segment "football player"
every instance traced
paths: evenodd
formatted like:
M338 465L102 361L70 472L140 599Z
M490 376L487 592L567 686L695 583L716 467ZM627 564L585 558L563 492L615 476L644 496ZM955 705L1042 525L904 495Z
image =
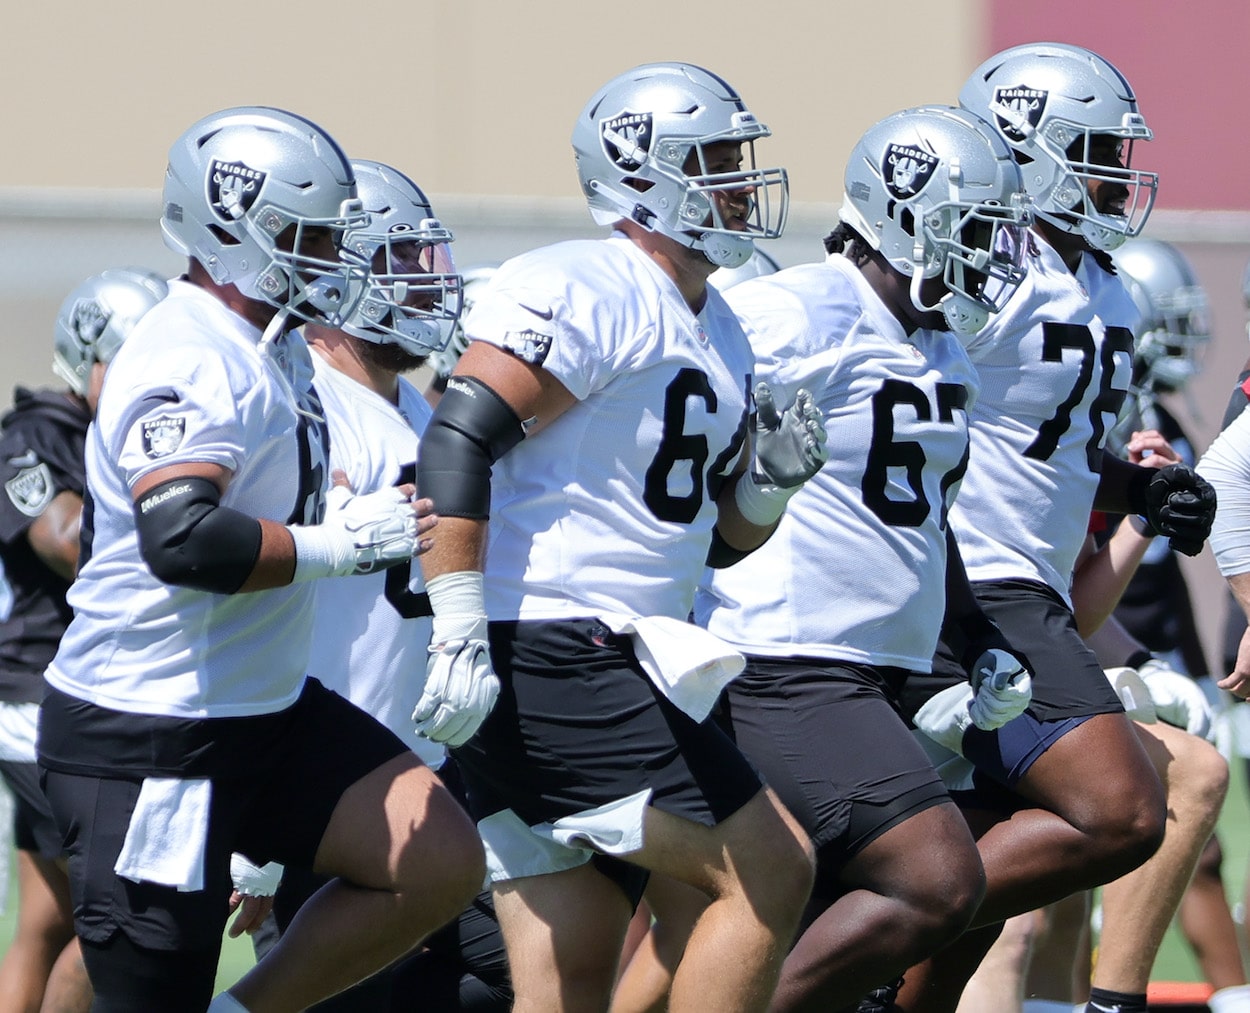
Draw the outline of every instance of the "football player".
M138 321L167 294L166 280L143 268L115 268L93 276L76 287L62 303L54 325L53 370L65 383L65 389L35 391L17 387L13 407L0 421L0 473L5 495L0 498L0 572L3 578L4 601L0 626L0 774L15 796L13 839L17 849L18 916L14 938L0 965L0 996L13 1008L38 1009L46 993L49 1009L87 1011L92 996L75 939L62 841L38 783L35 746L38 705L43 693L43 674L71 617L65 594L76 573L85 478L84 445L108 364Z
M948 551L947 515L968 460L968 412L977 397L977 377L962 346L1003 307L1023 277L1019 259L1029 216L1018 169L1004 141L977 117L956 108L905 109L873 126L854 147L847 164L841 222L826 242L827 259L734 287L725 297L751 337L761 377L783 400L798 388L811 389L829 431L840 433L837 452L793 500L769 544L736 565L714 573L696 603L695 620L745 652L748 667L725 691L724 708L734 739L813 839L818 865L809 925L787 959L772 1009L841 1009L962 932L980 901L984 880L975 842L937 773L897 712L897 693L912 672L929 672L944 611L965 639L962 659L979 688L956 696L957 721L994 729L1028 704L1028 676L974 603L956 551ZM865 582L862 566L873 560L873 582Z
M412 485L361 495L328 481L324 419L310 382L313 362L295 327L301 321L338 325L349 313L366 271L338 256L344 231L365 222L350 165L335 142L312 122L281 110L246 106L209 115L186 130L169 152L161 224L168 246L188 257L188 272L137 326L110 367L89 439L80 577L68 595L75 614L47 673L37 754L46 794L68 850L76 929L99 1009L262 1010L303 1008L369 975L461 911L481 885L482 845L457 802L396 735L306 674L313 628L314 580L406 563L429 544L430 503L410 501ZM229 991L211 996L231 894L232 852L335 876L272 951ZM267 907L255 898L266 889L252 874L236 882L237 929L254 927Z
M607 1008L633 897L589 860L597 852L688 882L713 898L675 975L671 1009L755 1010L765 1005L810 888L812 866L807 838L709 715L722 685L742 664L728 646L685 622L706 560L720 566L755 549L770 535L789 498L824 460L824 431L806 393L784 411L763 403L753 426L750 410L754 356L739 323L706 279L717 268L745 263L756 241L780 234L788 201L785 172L755 166L754 143L770 134L725 80L687 63L635 67L599 89L577 118L572 137L583 192L596 221L615 230L607 239L555 244L504 263L465 323L469 342L427 429L418 460L418 485L440 511L440 544L423 558L435 629L426 689L413 717L424 734L453 746L486 847L519 1009Z
M341 471L355 493L372 492L414 481L419 440L432 412L428 403L405 376L446 346L461 310L463 285L451 252L452 234L436 216L425 193L398 169L373 161L351 161L367 223L347 230L343 253L369 268L364 295L339 327L310 322L302 328L315 364L314 385L328 426L331 472ZM421 692L430 637L430 612L419 568L403 562L382 572L319 580L309 675L379 719L445 780L455 772L443 746L416 735L409 716ZM457 994L463 983L491 999L470 1008L509 1010L512 998L500 934L486 893L455 921L429 938L419 953L313 1008L320 1013L384 1013L395 997L416 995L437 1008L460 1008ZM273 900L276 928L283 933L304 903L327 881L308 870L287 870ZM258 956L273 946L277 932L255 942Z
M958 745L967 759L1003 793L1001 801L983 793L970 802L971 820L1001 819L978 838L990 886L972 925L987 926L1070 893L1117 879L1146 861L1158 849L1165 827L1165 792L1135 729L1072 618L1069 585L1092 507L1139 516L1183 553L1200 552L1215 511L1211 488L1183 463L1156 470L1120 460L1104 451L1104 441L1128 390L1137 312L1106 253L1139 232L1153 203L1157 178L1132 166L1134 144L1152 137L1129 84L1108 61L1080 47L1042 43L1016 47L990 58L972 74L960 93L960 105L992 122L1016 155L1036 216L1025 252L1029 272L1012 302L967 344L980 381L980 394L971 412L971 459L950 519L979 602L1025 659L1033 676L1033 700L1024 714L993 732L971 727ZM909 975L905 992L916 1009L951 1010L971 967L947 953L939 969L945 982L923 973ZM944 639L935 660L933 680L913 679L906 688L913 708L936 687L963 678L959 646ZM990 942L993 928L962 944L965 953ZM1012 796L1039 806L1021 811Z

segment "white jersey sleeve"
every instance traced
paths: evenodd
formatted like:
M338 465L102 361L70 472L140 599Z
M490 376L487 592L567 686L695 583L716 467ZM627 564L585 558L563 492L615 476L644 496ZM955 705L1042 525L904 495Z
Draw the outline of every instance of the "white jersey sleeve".
M1246 409L1229 424L1214 440L1197 465L1197 471L1217 490L1218 506L1209 541L1221 574L1228 578L1250 571L1250 409Z
M84 550L79 577L68 594L75 616L46 675L55 688L102 706L139 713L196 718L260 714L280 710L294 702L303 684L311 628L313 588L307 583L245 594L220 595L164 584L151 573L139 552L131 489L142 475L172 464L212 462L232 472L221 503L250 516L285 523L316 522L324 510L327 447L318 404L306 384L311 374L307 348L297 333L280 338L267 355L258 350L259 331L200 288L175 281L169 296L141 321L110 366L87 448L88 493L84 509Z
M416 734L410 716L423 689L432 624L420 566L407 563L373 574L331 578L315 581L317 608L308 673L382 722L433 767L441 765L446 749ZM401 378L398 406L318 358L314 384L325 412L330 436L330 468L343 470L353 491L364 494L414 480L419 438L432 414L429 405L411 384Z
M829 437L830 459L790 501L775 534L760 548L727 570L707 571L696 605L696 621L751 655L810 656L929 671L945 606L946 516L968 458L968 409L976 395L976 376L961 346L950 333L920 330L908 335L853 265L837 254L823 264L804 265L736 286L726 294L756 349L758 374L778 391L778 403L788 403L800 387L809 389L821 410Z
M975 581L1023 579L1044 582L1067 600L1074 562L1083 541L1100 475L1104 444L1127 391L1132 369L1133 333L1139 315L1119 278L1104 272L1088 254L1074 275L1049 245L1034 238L1026 278L1002 312L994 316L967 348L980 378L981 390L972 415L970 464L952 514L952 522L970 578Z
M717 515L715 495L739 458L745 438L753 355L741 327L718 293L710 288L700 313L693 313L670 278L627 238L618 235L606 240L563 243L516 258L502 266L465 323L469 339L490 342L551 373L579 400L548 427L510 451L494 467L486 589L488 611L492 619L660 615L687 618Z

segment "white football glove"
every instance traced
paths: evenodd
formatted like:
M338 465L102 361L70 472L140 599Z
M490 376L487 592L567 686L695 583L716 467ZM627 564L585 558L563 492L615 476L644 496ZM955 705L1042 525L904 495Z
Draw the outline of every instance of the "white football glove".
M1159 659L1151 659L1140 666L1137 671L1150 693L1158 719L1202 738L1210 738L1212 733L1213 714L1205 693L1194 680L1171 669Z
M1008 651L993 648L985 651L972 666L971 681L975 695L970 707L971 720L982 730L995 730L1023 713L1031 701L1031 676L1018 659Z
M245 856L237 852L231 854L230 871L234 889L242 896L269 897L274 895L280 884L284 871L284 866L276 862L270 862L260 868Z
M426 586L434 614L425 687L412 715L417 732L428 739L454 747L462 745L472 737L490 712L499 693L500 685L491 665L487 635L487 618L483 602L482 574L473 570L436 576Z
M807 390L799 390L792 405L783 412L778 412L772 391L766 382L761 381L755 388L756 419L753 467L739 481L735 491L735 500L744 518L760 527L769 527L779 519L789 498L809 479L816 474L828 459L827 437L822 414Z
M418 525L417 516L410 499L396 487L356 496L347 486L334 486L327 495L327 507L324 521L317 526L289 525L287 529L295 542L296 562L293 582L328 577L370 573L411 559L417 549Z
M918 730L950 751L962 755L962 744L965 731L973 724L970 709L974 695L972 688L967 682L961 682L937 693L928 699L915 714L914 722Z

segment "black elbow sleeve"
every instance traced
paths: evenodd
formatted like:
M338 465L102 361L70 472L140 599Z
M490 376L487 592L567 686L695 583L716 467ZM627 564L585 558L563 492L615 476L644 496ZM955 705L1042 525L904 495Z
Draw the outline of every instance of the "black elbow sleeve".
M220 494L214 482L195 476L166 482L150 490L133 505L141 557L156 577L165 583L221 594L234 594L249 577L259 556L262 536L259 522L254 518L220 505Z
M483 520L489 518L491 469L495 461L524 438L525 433L520 419L508 404L488 386L475 378L452 376L420 443L417 462L417 494L433 500L435 512L444 516Z

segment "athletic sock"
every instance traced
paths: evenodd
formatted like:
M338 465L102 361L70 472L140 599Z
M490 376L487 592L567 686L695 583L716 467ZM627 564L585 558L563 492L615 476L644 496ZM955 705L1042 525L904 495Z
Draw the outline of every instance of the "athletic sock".
M250 1013L246 1008L227 992L222 992L215 997L210 1004L206 1013Z
M1243 984L1222 989L1214 993L1207 1001L1211 1013L1250 1013L1250 985Z
M1089 1001L1086 1007L1086 1013L1148 1013L1147 998L1144 993L1123 993L1106 989L1092 988Z

